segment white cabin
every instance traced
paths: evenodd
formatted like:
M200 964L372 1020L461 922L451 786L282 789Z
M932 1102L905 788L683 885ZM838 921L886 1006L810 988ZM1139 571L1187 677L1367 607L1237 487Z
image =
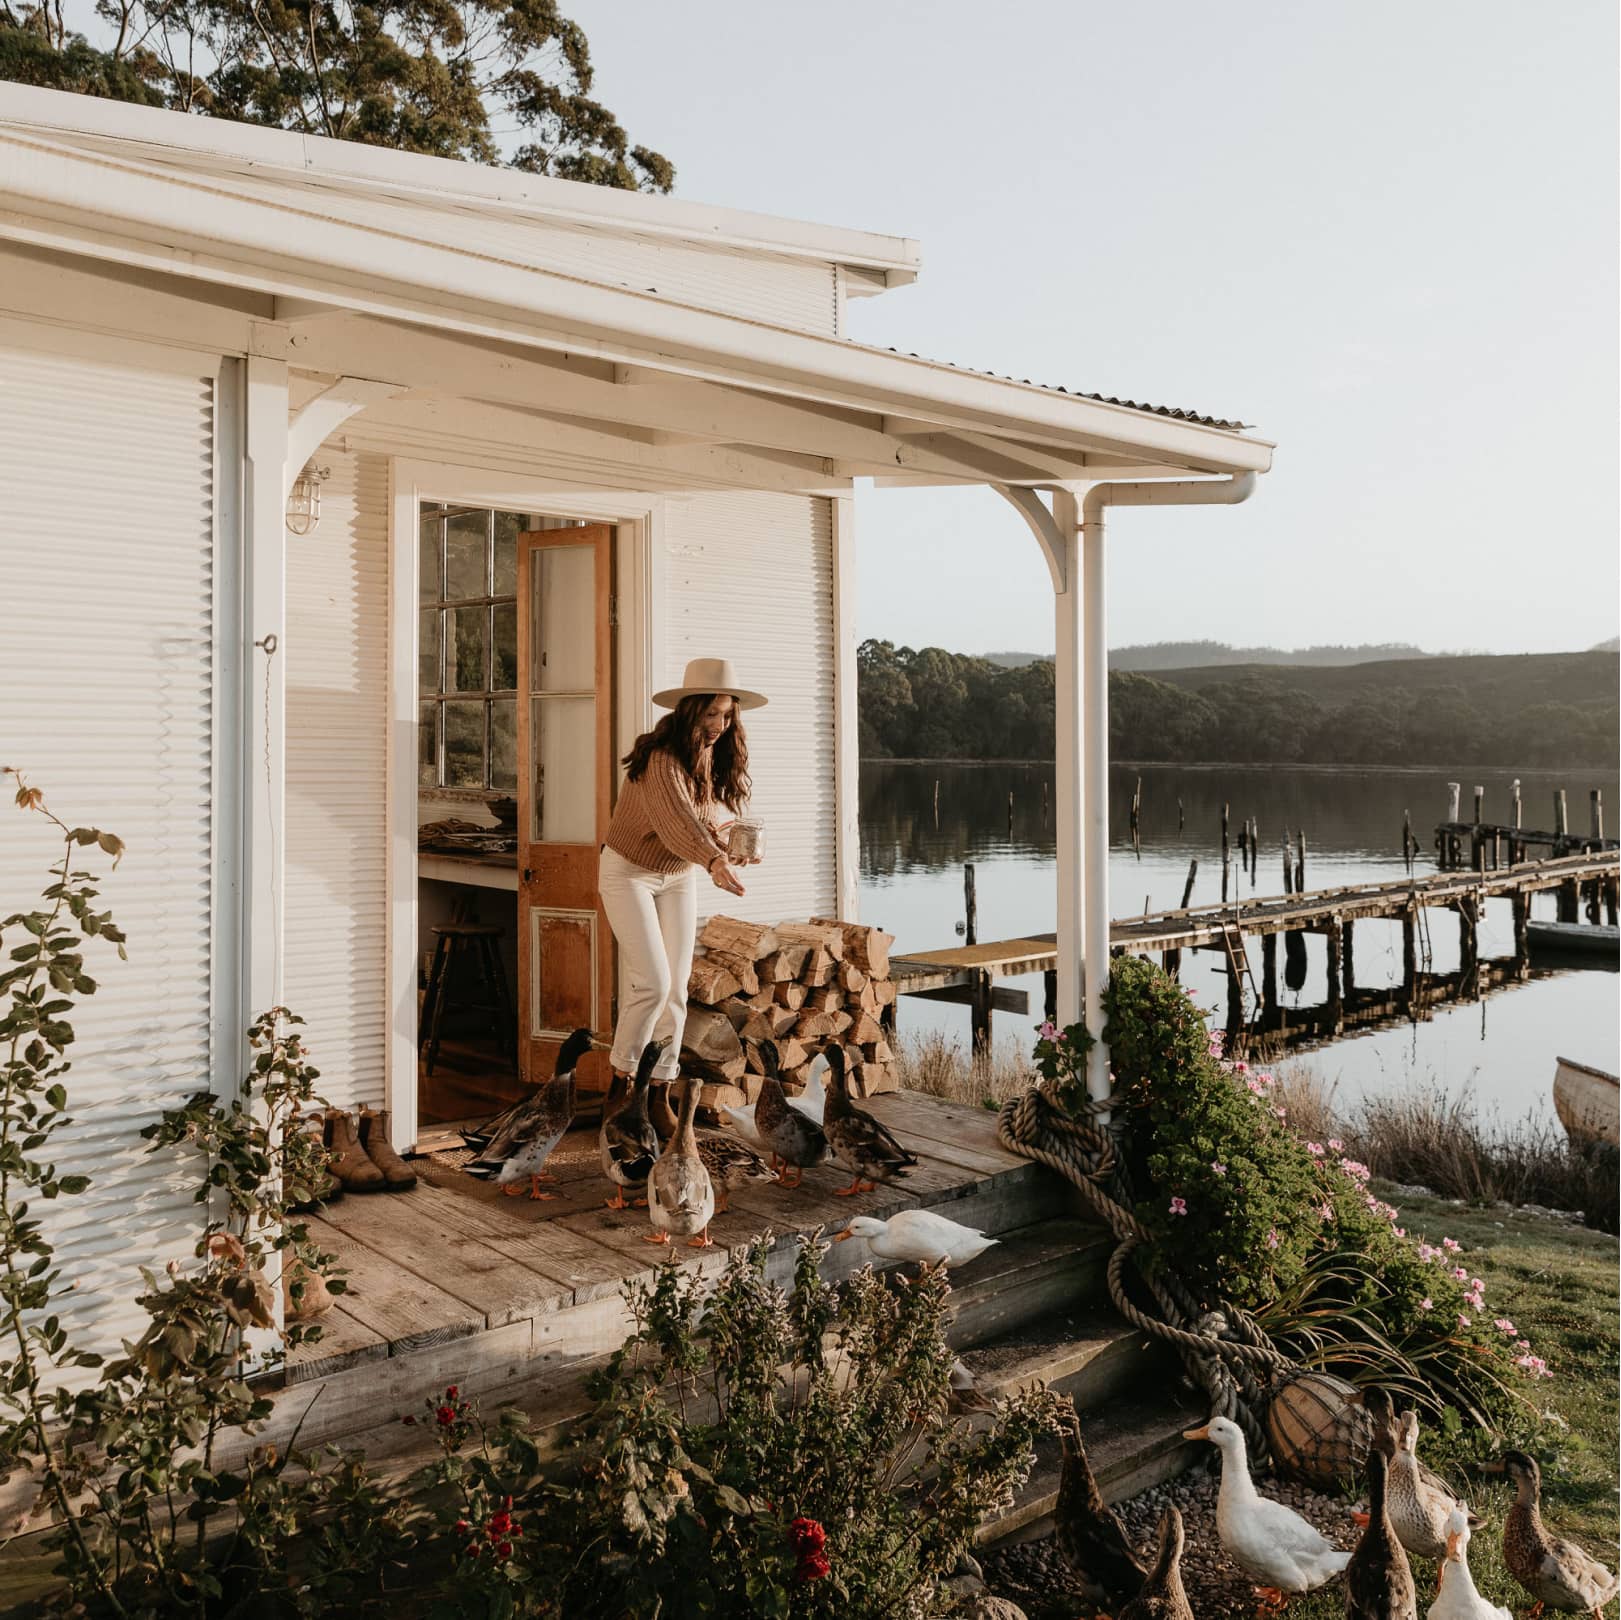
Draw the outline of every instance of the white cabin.
M1107 952L1103 516L1108 505L1243 499L1272 449L1231 423L1021 383L850 341L846 303L916 278L917 244L8 84L0 86L0 693L0 762L20 768L69 822L109 828L129 851L102 894L130 939L128 964L90 961L102 989L80 1009L71 1085L75 1163L95 1179L60 1239L81 1323L105 1341L127 1327L136 1266L190 1253L199 1217L186 1185L143 1149L137 1130L203 1088L230 1096L244 1067L243 1030L255 1012L284 1003L301 1015L333 1103L390 1108L396 1146L416 1141L424 1100L417 999L433 925L457 912L501 924L526 1055L577 1016L612 1022L612 943L577 873L592 864L622 756L691 655L724 654L773 701L749 720L756 799L771 845L736 913L764 920L859 911L852 490L856 479L994 486L1006 496L1012 543L1032 534L1050 563L1057 628L1060 1017L1094 1011ZM10 806L0 846L0 915L30 906L46 879L51 829ZM420 846L419 826L454 819L490 824L501 850ZM517 832L494 829L498 799L519 801ZM301 509L316 483L319 523Z

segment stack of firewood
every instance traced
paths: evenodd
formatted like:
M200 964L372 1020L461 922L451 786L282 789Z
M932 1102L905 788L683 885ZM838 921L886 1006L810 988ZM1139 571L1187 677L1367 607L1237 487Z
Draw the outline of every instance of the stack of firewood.
M854 1093L867 1096L897 1088L883 1014L897 994L889 975L889 949L894 937L874 928L825 919L765 925L714 915L702 929L689 983L689 1005L683 1045L683 1068L706 1079L703 1102L710 1107L741 1106L756 1101L762 1074L756 1042L767 1038L776 1044L785 1087L792 1094L807 1081L811 1061L831 1043L842 1044Z

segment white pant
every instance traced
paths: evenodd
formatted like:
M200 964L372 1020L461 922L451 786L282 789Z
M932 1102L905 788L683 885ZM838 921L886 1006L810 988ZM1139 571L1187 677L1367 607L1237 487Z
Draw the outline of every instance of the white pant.
M634 1074L647 1041L658 1039L669 1042L652 1076L665 1081L677 1077L696 931L696 865L675 874L653 873L604 846L599 859L599 897L620 951L624 977L611 1060L614 1070Z

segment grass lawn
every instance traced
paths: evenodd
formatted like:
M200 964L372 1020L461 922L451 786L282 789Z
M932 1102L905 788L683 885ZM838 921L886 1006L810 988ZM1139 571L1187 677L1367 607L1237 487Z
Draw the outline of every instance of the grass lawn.
M1615 1237L1501 1207L1469 1208L1438 1199L1399 1195L1387 1187L1380 1194L1399 1204L1407 1231L1436 1244L1447 1235L1465 1245L1461 1260L1483 1279L1489 1315L1511 1318L1554 1375L1524 1388L1534 1401L1508 1438L1536 1458L1542 1470L1544 1520L1551 1529L1578 1542L1615 1569L1618 1525L1618 1347L1621 1337L1618 1327L1618 1245ZM1468 1481L1471 1506L1486 1522L1469 1545L1471 1570L1482 1595L1523 1615L1532 1601L1504 1570L1501 1553L1501 1529L1513 1493L1504 1481L1478 1472L1478 1465L1495 1454L1495 1445L1479 1433L1445 1437L1433 1430L1420 1436L1420 1455L1451 1478ZM1325 1591L1289 1605L1295 1620L1337 1620L1344 1615L1344 1590L1337 1582ZM1421 1616L1431 1601L1434 1568L1414 1560Z

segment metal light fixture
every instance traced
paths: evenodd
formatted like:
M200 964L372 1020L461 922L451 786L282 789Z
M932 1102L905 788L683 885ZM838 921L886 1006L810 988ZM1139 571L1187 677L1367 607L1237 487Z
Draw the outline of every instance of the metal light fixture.
M294 536L306 536L318 527L321 515L320 485L330 476L330 468L318 467L308 462L293 484L288 499L286 511L286 527Z

